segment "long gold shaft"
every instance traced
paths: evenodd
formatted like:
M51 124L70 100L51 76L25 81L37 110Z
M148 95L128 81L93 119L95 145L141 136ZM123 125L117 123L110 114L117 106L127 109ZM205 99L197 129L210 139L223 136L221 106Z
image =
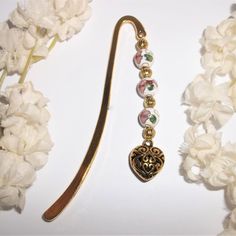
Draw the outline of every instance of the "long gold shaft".
M115 27L112 42L110 54L107 71L102 102L101 108L95 131L92 138L90 145L83 161L76 175L69 186L59 198L55 202L49 209L47 209L43 215L43 219L46 221L51 221L55 219L63 210L68 204L73 197L79 189L87 175L89 171L93 161L95 158L96 151L100 142L101 138L104 128L108 109L109 105L109 101L111 89L112 77L114 63L118 37L121 26L125 23L131 23L135 30L136 34L136 38L139 39L146 36L146 33L142 25L135 17L131 16L123 16L117 23Z

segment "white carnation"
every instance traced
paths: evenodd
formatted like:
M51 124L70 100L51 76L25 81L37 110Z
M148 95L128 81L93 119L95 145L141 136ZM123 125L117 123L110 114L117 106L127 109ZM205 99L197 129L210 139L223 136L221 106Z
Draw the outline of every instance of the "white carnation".
M221 142L221 135L217 130L226 124L236 110L236 85L235 81L236 77L236 12L233 12L231 17L223 21L216 27L207 27L203 34L201 41L202 47L202 57L201 59L202 65L205 70L203 74L197 76L187 87L184 93L183 101L188 107L186 112L192 127L187 130L185 134L184 143L181 148L183 156L182 167L184 171L185 177L193 181L202 182L214 189L225 189L227 200L234 208L236 205L236 143L228 143L222 147ZM229 236L236 235L236 207L231 213L227 224L223 232L218 235L222 236ZM225 76L228 82L219 83L221 76Z
M35 91L33 87L31 82L28 82L23 84L19 84L7 87L5 92L7 97L8 97L9 103L9 108L7 112L8 116L13 114L18 116L23 117L32 122L38 123L41 124L48 122L50 116L46 108L46 105L48 101L42 94L41 92L37 91Z
M228 73L232 73L235 77L236 73L236 65L235 67L236 57L235 53L236 47L236 30L235 32L236 24L236 18L229 18L221 23L216 27L207 27L204 33L201 42L203 47L202 66L207 70L211 70L215 71L218 75L224 75Z
M28 163L24 161L22 157L15 154L11 152L5 151L0 151L0 209L8 209L14 207L21 209L23 209L24 205L25 198L24 189L29 187L35 179L35 172L33 167Z
M0 146L2 150L0 153L0 208L5 209L14 207L18 209L23 209L24 205L24 197L25 189L31 185L34 179L35 171L41 168L46 164L48 157L48 153L51 149L53 145L47 127L47 123L49 119L49 114L46 108L46 105L48 101L39 91L35 91L31 82L27 82L23 84L18 84L7 87L4 94L2 94L2 104L0 98L1 127Z
M9 74L18 73L22 73L23 70L30 52L30 50L26 49L23 45L24 38L25 34L25 32L17 28L9 28L8 24L6 23L1 23L0 26L0 57L1 55L0 62L0 69L4 68L5 67L8 73Z
M232 102L228 95L229 83L219 84L221 85L215 85L211 83L209 78L202 75L198 75L193 81L193 82L189 84L185 91L184 96L184 103L189 106L189 111L191 120L196 123L200 123L205 122L212 118L220 125L223 125L230 119L234 112L232 106Z

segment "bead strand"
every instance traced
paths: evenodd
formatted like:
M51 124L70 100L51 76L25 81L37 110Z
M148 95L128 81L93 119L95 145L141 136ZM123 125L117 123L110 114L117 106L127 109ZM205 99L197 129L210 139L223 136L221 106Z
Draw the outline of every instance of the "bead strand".
M158 87L157 81L152 78L152 71L150 67L152 66L154 60L153 55L151 51L147 49L148 44L145 38L140 38L136 45L137 52L134 57L134 64L140 71L139 75L141 79L137 86L137 92L140 97L144 99L143 103L144 109L140 113L138 117L139 122L143 128L143 137L145 141L150 143L155 136L155 132L154 127L158 124L159 120L159 115L158 110L154 109L156 102L154 97L156 94Z

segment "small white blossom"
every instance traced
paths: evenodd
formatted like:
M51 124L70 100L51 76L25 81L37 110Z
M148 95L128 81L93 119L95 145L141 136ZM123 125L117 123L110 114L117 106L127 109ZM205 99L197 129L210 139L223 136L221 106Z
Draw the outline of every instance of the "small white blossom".
M185 176L190 180L197 182L201 182L216 189L225 189L227 201L235 208L230 214L228 223L223 232L218 235L223 236L231 236L236 235L236 143L228 143L225 145L221 145L221 135L217 130L225 125L236 110L236 85L235 81L236 77L236 12L234 12L230 18L222 22L216 27L207 27L201 40L202 48L202 65L205 70L204 74L197 76L187 87L184 94L183 99L184 104L188 106L187 113L192 126L185 132L184 143L180 151L183 155L183 161L182 166ZM219 76L226 76L229 82L219 83Z
M18 208L21 210L23 209L25 200L25 188L27 188L32 184L35 179L35 172L33 167L28 163L24 161L22 157L15 154L11 152L1 150L0 153L0 209L8 209L14 207Z
M58 35L60 40L63 41L70 38L81 30L84 25L84 22L89 18L91 14L91 10L88 4L91 1L85 0L40 0L36 2L33 0L29 0L22 6L18 5L18 7L12 14L10 18L14 25L20 28L28 28L32 36L38 41L38 45L43 45L52 37Z
M21 210L24 208L25 198L25 190L33 183L35 176L35 171L41 168L46 164L48 157L48 153L51 149L53 145L47 127L50 115L47 109L48 100L38 91L34 90L32 83L28 82L23 84L18 84L7 87L5 91L0 94L0 209L6 209L15 208ZM10 19L4 23L0 23L0 71L4 70L2 80L6 74L11 75L15 73L22 74L22 81L31 64L43 58L47 57L49 51L57 40L62 41L67 40L80 31L92 13L89 4L90 0L27 0L22 4L18 4L17 8L10 14Z
M220 152L221 148L221 139L220 134L216 132L208 133L199 133L197 128L199 127L195 126L188 129L185 134L184 139L184 143L180 151L186 156L183 162L182 166L188 178L193 181L197 181L203 178L202 173L212 162Z
M91 9L88 4L89 0L55 0L56 12L56 14L59 18L62 23L57 26L56 32L61 40L63 41L68 39L72 37L72 36L80 31L84 25L85 21L87 21L89 18L91 14Z
M218 122L222 126L230 119L234 112L232 106L232 102L228 95L229 83L226 83L218 85L214 85L203 75L198 75L193 81L193 82L189 84L185 91L184 96L184 103L189 106L190 117L192 121L196 123L200 123L205 122L212 118Z
M228 73L232 73L236 77L236 54L235 56L236 50L236 18L229 18L218 25L218 27L207 27L204 33L201 42L203 47L202 66L207 70L212 70L216 73L220 75L224 75Z
M49 119L49 114L46 108L46 105L48 101L39 91L35 91L31 82L27 82L23 84L18 84L7 87L5 91L0 98L1 125L0 146L1 149L0 154L0 177L0 208L5 209L14 207L16 208L23 209L24 205L24 194L27 187L32 184L34 178L30 178L31 175L35 176L34 172L42 167L46 164L49 152L53 145L47 129L47 123ZM21 182L17 184L14 182L18 174ZM1 172L2 167L5 171ZM8 165L12 167L9 170ZM6 179L7 176L11 179ZM11 163L15 163L15 166Z
M4 68L5 67L8 73L9 74L18 73L22 73L23 70L30 52L30 50L26 49L23 45L24 38L25 34L25 32L19 29L15 28L9 28L8 24L7 23L3 23L1 24L0 25L0 57L1 55L0 62L0 69Z
M22 85L18 84L11 86L7 87L5 91L6 95L8 98L9 103L9 107L7 113L8 116L13 114L27 119L31 122L42 124L47 123L50 117L50 116L46 108L47 103L48 99L43 96L41 92L37 91L35 91L33 87L31 82L27 82Z
M85 0L27 0L22 4L18 4L17 8L10 14L10 18L8 22L0 23L0 70L5 68L8 74L12 74L16 73L21 74L25 67L28 58L32 50L32 56L41 59L47 57L49 50L49 46L52 40L56 37L61 41L67 40L77 33L83 28L84 24L89 18L91 14L91 7L87 4L91 1Z
M202 174L202 175L205 179L206 182L215 187L222 187L228 185L232 183L236 183L236 157L235 159L236 153L236 144L227 143L224 147L222 147L221 151L211 162L204 170Z

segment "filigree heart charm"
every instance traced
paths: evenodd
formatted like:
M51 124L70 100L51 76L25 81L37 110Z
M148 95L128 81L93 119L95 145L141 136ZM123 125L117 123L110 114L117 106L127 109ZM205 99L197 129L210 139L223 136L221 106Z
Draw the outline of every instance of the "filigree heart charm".
M129 156L129 160L130 166L132 170L139 179L145 182L149 181L150 180L158 174L158 173L162 168L164 164L164 155L162 151L158 148L151 145L150 146L146 145L141 145L136 147L136 148L132 150Z

